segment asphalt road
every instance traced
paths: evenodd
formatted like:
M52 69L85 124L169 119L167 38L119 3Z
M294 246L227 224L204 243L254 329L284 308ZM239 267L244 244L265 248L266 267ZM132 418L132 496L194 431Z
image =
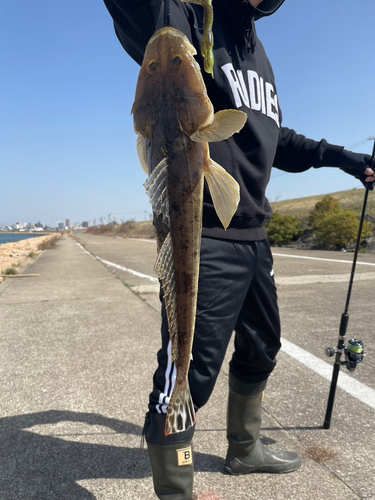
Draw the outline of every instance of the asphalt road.
M153 269L156 253L155 242L102 237L79 234L79 242L65 236L54 250L48 250L28 268L28 272L42 274L39 278L9 279L0 285L0 372L2 383L0 394L0 500L57 499L148 500L154 498L146 450L139 448L141 430L158 349L160 320L156 276ZM375 390L373 308L375 255L362 255L353 289L348 336L363 338L368 356L353 375L344 369L340 375L331 430L322 429L329 384L324 374L332 369L332 360L324 356L325 346L336 346L340 316L344 309L352 256L345 253L299 251L282 248L274 251L274 265L283 329L283 348L278 357L278 364L268 384L263 412L262 441L272 447L299 452L303 457L303 466L295 473L283 475L257 474L249 476L234 477L223 474L223 458L226 452L225 425L228 367L225 361L211 400L198 414L195 448L195 493L214 492L224 500L355 499L375 499L375 471L374 398Z

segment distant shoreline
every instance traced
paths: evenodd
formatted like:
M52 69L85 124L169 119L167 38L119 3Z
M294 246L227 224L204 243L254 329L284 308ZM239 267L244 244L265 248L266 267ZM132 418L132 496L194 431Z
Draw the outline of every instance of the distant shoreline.
M32 262L32 260L46 248L49 248L53 241L61 237L60 233L55 234L37 234L30 237L26 234L23 239L10 241L0 244L0 274L10 274L6 271L14 267L12 274L17 274L20 269ZM4 278L0 278L0 284Z
M12 235L34 235L32 236L40 235L42 236L50 234L54 234L56 233L52 231L35 231L31 232L21 231L0 231L0 236L1 234ZM59 232L57 231L55 232L57 233Z
M52 233L42 232L35 232L31 233L21 232L0 232L0 246L8 244L15 244L22 241L27 240L31 240L42 237L50 236Z

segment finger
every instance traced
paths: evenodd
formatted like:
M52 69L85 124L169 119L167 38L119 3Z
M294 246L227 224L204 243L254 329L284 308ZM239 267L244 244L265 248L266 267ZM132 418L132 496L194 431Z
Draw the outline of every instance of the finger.
M368 169L367 167L364 173L367 175L371 176L375 173L374 172L369 166Z
M364 180L367 182L373 182L375 181L375 177L373 176L369 176L371 177L368 177Z

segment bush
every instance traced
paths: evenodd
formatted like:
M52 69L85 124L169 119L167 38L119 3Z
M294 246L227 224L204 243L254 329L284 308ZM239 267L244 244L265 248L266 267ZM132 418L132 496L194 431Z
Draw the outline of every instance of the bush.
M327 196L318 203L310 214L309 218L309 222L313 229L315 234L317 244L324 248L332 248L339 249L346 248L355 243L358 236L359 222L357 215L353 212L341 207L339 201L331 196ZM363 227L361 243L363 243L368 237L372 236L373 228L371 222L365 221Z
M302 224L298 218L294 216L290 215L282 215L275 211L270 221L266 225L267 232L269 241L274 244L279 245L287 244L297 239L303 232Z
M4 273L6 275L17 275L18 273L17 269L16 268L12 266L12 267L6 269Z
M320 222L323 219L329 214L337 210L341 210L340 203L338 199L334 198L330 195L327 195L319 202L315 205L314 209L310 212L308 221L310 226L314 229Z

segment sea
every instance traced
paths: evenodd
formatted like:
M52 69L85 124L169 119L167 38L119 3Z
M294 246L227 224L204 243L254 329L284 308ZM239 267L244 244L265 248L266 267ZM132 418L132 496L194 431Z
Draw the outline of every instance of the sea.
M22 240L30 238L40 237L42 235L40 234L33 234L11 233L1 234L0 232L0 244L16 242Z

